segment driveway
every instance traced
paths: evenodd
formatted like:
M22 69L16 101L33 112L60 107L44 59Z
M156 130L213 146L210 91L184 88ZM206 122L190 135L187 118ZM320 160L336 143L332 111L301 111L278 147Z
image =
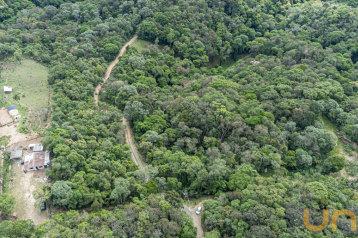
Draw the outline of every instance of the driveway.
M200 203L193 208L187 207L189 206L184 205L184 209L181 210L184 210L186 212L189 217L193 218L194 227L198 228L197 229L197 238L204 238L204 233L201 224L201 215L196 215L195 211L196 211L199 206L203 207L202 203Z

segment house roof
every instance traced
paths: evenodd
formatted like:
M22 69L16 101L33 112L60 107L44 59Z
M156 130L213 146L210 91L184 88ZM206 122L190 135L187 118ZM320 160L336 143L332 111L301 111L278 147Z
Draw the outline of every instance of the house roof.
M19 148L15 148L11 153L11 155L10 159L17 159L22 157L23 153L23 150L20 146Z
M35 168L33 167L48 165L46 164L50 163L50 158L49 151L44 151L42 152L36 152L29 154L25 156L24 167L25 171L26 170L29 168Z
M17 108L16 105L13 105L6 107L8 111L15 110Z
M43 147L40 143L40 145L38 144L34 146L33 150L34 152L43 151Z
M7 92L12 92L12 87L6 86L4 86L4 91Z

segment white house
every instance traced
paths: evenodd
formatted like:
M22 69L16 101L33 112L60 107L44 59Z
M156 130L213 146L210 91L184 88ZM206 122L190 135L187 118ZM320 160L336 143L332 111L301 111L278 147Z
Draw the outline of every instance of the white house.
M43 146L40 144L37 145L33 148L33 152L42 152L43 150Z
M13 91L12 87L6 86L4 86L4 92L7 93L12 93Z
M28 147L34 151L32 152L38 152L43 151L43 146L40 144L29 144Z

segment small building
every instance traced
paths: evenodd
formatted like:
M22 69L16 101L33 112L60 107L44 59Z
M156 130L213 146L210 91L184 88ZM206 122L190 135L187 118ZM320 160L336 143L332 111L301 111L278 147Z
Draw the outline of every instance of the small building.
M37 144L37 145L33 147L33 152L39 152L43 151L43 146L41 144Z
M3 126L13 123L13 119L6 107L2 107L1 109L0 107L0 127Z
M29 149L33 149L34 147L38 145L39 144L30 144L28 145Z
M50 164L50 155L49 151L43 151L41 152L35 152L28 154L25 156L24 165L24 170L30 172L28 171L33 171L47 168Z
M32 150L34 151L32 152L39 152L43 151L43 146L40 144L29 144L28 147Z
M17 108L17 106L16 105L13 105L6 107L9 112L13 110L16 110Z
M17 159L21 159L23 154L23 148L19 147L17 148L15 148L11 153L10 160Z
M4 92L8 94L11 94L13 91L12 87L6 86L4 86Z

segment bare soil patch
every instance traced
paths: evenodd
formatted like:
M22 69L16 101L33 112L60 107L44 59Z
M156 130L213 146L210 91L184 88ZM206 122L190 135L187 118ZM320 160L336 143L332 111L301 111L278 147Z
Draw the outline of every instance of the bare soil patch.
M34 133L30 135L21 133L17 131L18 128L13 125L9 126L6 126L0 127L0 136L9 135L11 135L10 143L9 144L11 145L19 142L24 141L38 137L37 136L37 134L34 134Z
M7 107L3 107L1 108L0 109L0 126L2 125L6 125L12 123L13 121L13 120L10 114L6 108Z
M14 196L16 201L16 204L13 210L13 214L16 213L18 220L23 220L32 219L35 225L38 225L51 218L47 210L41 212L40 208L35 208L34 204L36 202L32 194L33 191L38 188L42 188L45 183L47 182L45 174L45 170L39 170L31 172L24 173L22 169L23 169L23 165L19 165L15 163L12 166L12 172L13 174L10 191L10 194Z

